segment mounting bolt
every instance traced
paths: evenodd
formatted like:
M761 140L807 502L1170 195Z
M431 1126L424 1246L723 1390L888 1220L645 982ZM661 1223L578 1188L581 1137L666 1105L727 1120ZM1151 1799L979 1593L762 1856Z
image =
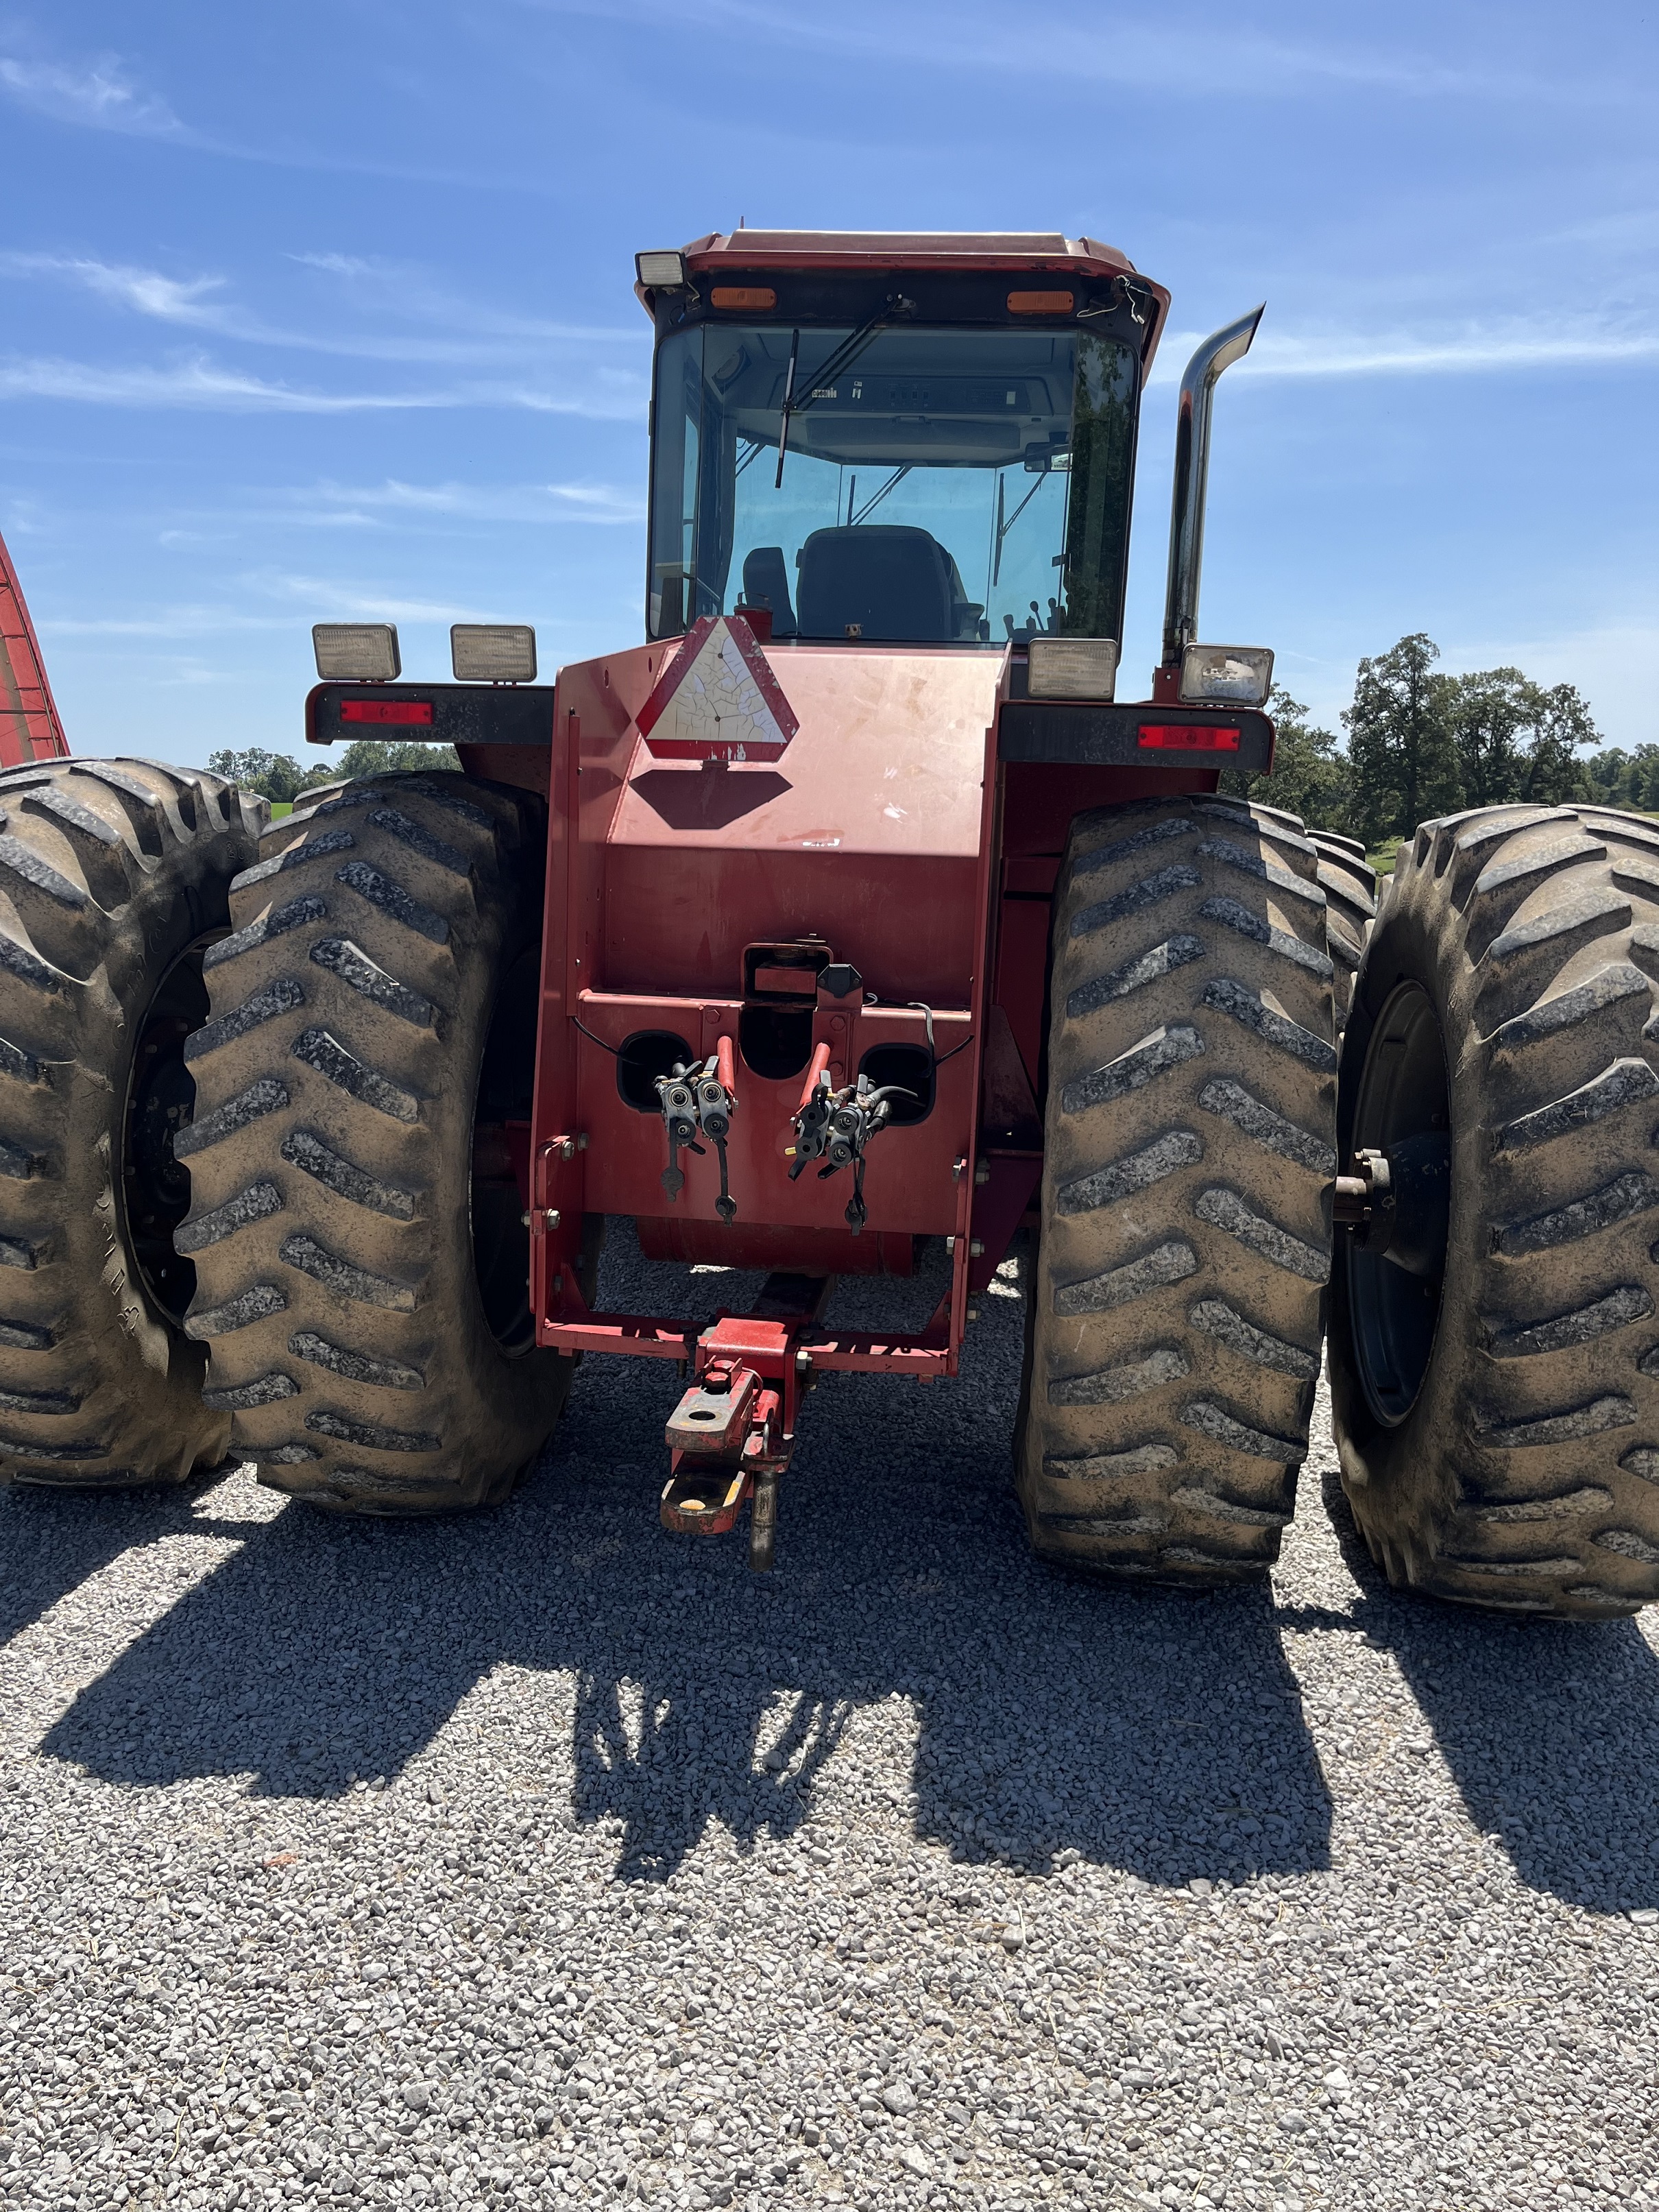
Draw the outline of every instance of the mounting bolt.
M558 1209L549 1208L544 1211L544 1226L550 1231L556 1228L560 1224L561 1214Z
M953 1181L959 1182L967 1170L968 1163L965 1158L958 1158L953 1164L951 1173Z
M945 1239L945 1247L947 1254L954 1255L957 1240L955 1235L947 1235Z
M966 1319L968 1322L972 1323L977 1322L980 1318L980 1309L975 1305L969 1305L966 1310Z
M984 1249L982 1242L977 1239L972 1239L969 1244L969 1253L970 1258L975 1258L982 1256Z
M990 1163L985 1159L980 1159L976 1164L975 1173L975 1182L976 1186L982 1186L989 1182L991 1173Z

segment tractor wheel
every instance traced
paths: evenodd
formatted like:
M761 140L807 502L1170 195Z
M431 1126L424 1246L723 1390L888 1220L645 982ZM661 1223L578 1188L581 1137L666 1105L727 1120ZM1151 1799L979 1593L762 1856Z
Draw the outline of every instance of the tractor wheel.
M202 1402L204 1357L181 1328L195 1276L170 1239L190 1200L190 1176L173 1158L174 1136L191 1119L192 1089L184 1041L207 1016L203 951L228 927L228 884L253 857L266 806L212 775L141 762L63 760L0 775L0 1483L98 1491L181 1481L225 1456L229 1418Z
M1336 1036L1340 1040L1349 1015L1357 974L1377 910L1377 880L1361 842L1334 832L1311 830L1306 834L1319 854L1318 878L1328 897L1328 945L1334 964L1334 1010Z
M1276 1557L1308 1443L1330 1250L1328 1188L1334 1171L1335 1067L1326 906L1315 847L1283 816L1237 801L1192 797L1091 812L1075 820L1054 902L1044 1176L1018 1456L1018 1485L1034 1549L1051 1559L1127 1575L1202 1584L1258 1578Z
M538 1000L545 811L525 792L435 772L348 783L268 832L260 860L231 886L234 933L213 949L207 968L212 1018L190 1044L198 1115L186 1140L195 1202L177 1240L198 1272L188 1327L211 1353L207 1403L233 1415L234 1449L258 1463L261 1481L335 1510L398 1516L488 1504L506 1496L556 1424L573 1364L537 1346L529 1301L530 1238L513 1161L515 1141L527 1152Z
M1342 1236L1334 1279L1328 1358L1343 1487L1371 1553L1395 1585L1503 1609L1589 1619L1632 1612L1659 1595L1659 1328L1655 1296L1659 1182L1652 1146L1659 1077L1652 976L1659 974L1659 831L1645 821L1590 808L1506 808L1427 823L1401 856L1361 972L1342 1060L1340 1146L1346 1164L1365 1152L1388 1158L1392 1211L1374 1198L1370 1224Z

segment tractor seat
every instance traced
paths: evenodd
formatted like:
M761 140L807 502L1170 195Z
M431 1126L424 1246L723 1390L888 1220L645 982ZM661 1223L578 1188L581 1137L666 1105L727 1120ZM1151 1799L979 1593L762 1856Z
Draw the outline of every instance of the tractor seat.
M742 565L743 599L745 605L769 608L772 614L771 635L777 639L793 638L799 631L791 601L784 552L781 546L759 546L746 553Z
M948 552L927 531L914 526L860 525L819 529L807 537L799 555L798 605L799 634L803 637L842 640L851 633L866 641L951 642L957 635L953 567Z

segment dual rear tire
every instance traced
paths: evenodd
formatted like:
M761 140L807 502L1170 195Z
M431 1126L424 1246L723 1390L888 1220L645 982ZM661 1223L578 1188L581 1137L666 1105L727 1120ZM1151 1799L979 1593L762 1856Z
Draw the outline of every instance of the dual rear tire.
M266 806L215 776L135 760L60 760L0 775L0 1484L93 1491L180 1482L225 1458L231 1419L204 1391L206 1358L179 1326L194 1291L194 1268L173 1240L190 1200L190 1178L173 1157L173 1137L191 1119L192 1085L184 1042L208 1013L203 955L229 927L226 886L254 857Z
M531 794L451 775L389 775L327 793L266 834L258 860L230 885L231 933L207 955L212 1016L186 1048L197 1088L196 1119L179 1146L192 1176L192 1204L176 1240L198 1270L187 1331L211 1352L207 1407L232 1419L237 1452L258 1464L262 1481L333 1510L396 1516L487 1504L506 1496L555 1425L568 1389L572 1363L536 1346L529 1306L530 1237L520 1175L527 1166L538 1001L545 812Z
M1426 824L1401 857L1361 973L1344 1049L1338 1141L1345 1163L1368 1150L1395 1157L1401 1216L1387 1253L1344 1236L1334 1271L1328 1358L1344 1491L1370 1552L1396 1585L1488 1607L1592 1619L1632 1612L1659 1595L1659 1177L1653 1146L1658 1115L1659 831L1644 820L1595 809L1508 808Z
M1204 1585L1258 1578L1276 1558L1308 1446L1330 1264L1329 1187L1335 1170L1336 1076L1332 964L1320 853L1288 817L1237 800L1198 797L1097 811L1075 821L1054 906L1042 1220L1032 1285L1016 1478L1033 1548L1048 1559L1125 1576Z
M1594 809L1500 808L1426 825L1401 858L1377 918L1364 870L1345 841L1304 836L1286 817L1227 799L1183 799L1079 817L1063 868L1054 922L1046 1167L1018 1459L1018 1491L1040 1554L1118 1575L1210 1584L1264 1573L1292 1510L1324 1340L1342 1483L1358 1529L1395 1585L1490 1608L1588 1620L1632 1613L1659 1595L1659 831L1643 820ZM1370 1158L1389 1170L1361 1230L1331 1229L1332 1177Z
M529 1235L520 1180L527 1166L539 977L545 810L532 795L452 775L392 776L315 795L302 811L270 829L266 805L213 776L137 761L71 761L10 771L0 787L0 1482L90 1491L179 1482L234 1456L257 1462L263 1480L337 1510L394 1514L486 1504L506 1494L558 1419L572 1364L537 1348L528 1309Z

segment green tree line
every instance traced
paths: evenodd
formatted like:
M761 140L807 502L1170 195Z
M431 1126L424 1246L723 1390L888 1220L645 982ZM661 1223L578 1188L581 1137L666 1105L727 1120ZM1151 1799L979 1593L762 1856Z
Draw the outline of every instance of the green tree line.
M451 746L362 739L349 744L337 757L327 756L304 765L291 757L257 748L242 750L222 750L210 755L210 770L276 803L291 804L305 791L347 778L362 778L395 772L459 769L459 758Z
M1352 705L1341 714L1347 742L1311 723L1307 709L1279 686L1269 703L1278 730L1273 773L1268 776L1228 775L1223 787L1300 814L1310 827L1340 830L1376 848L1410 835L1419 822L1462 809L1518 801L1554 805L1578 799L1659 811L1659 744L1579 756L1600 739L1587 704L1573 685L1541 686L1513 666L1451 677L1437 668L1438 647L1418 632L1401 639L1389 652L1359 662Z

